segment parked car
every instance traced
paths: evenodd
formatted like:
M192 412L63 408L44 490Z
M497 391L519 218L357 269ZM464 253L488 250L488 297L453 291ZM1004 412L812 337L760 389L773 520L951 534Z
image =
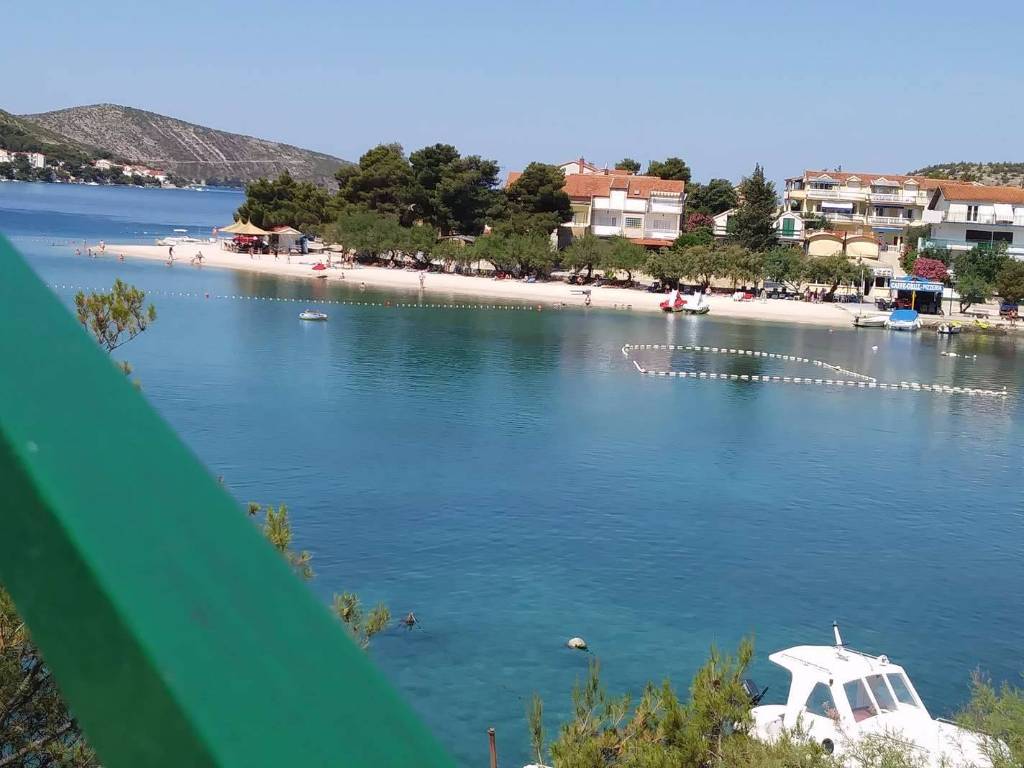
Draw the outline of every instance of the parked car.
M1019 308L1016 303L1006 302L1001 302L999 309L999 316L1005 318L1016 317L1018 316Z

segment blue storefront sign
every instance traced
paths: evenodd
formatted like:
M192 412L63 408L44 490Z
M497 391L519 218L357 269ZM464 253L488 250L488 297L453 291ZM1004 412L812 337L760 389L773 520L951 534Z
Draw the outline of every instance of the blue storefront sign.
M890 288L900 291L912 291L921 292L942 293L944 288L942 283L930 281L919 278L895 278L890 281Z

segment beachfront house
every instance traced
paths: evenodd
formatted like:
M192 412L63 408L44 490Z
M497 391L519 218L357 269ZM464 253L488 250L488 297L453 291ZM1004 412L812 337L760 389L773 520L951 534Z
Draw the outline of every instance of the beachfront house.
M670 245L681 234L684 218L685 196L685 182L630 174L624 171L599 170L599 172L571 173L566 175L564 189L571 201L572 219L561 226L556 234L559 247L564 247L574 238L589 233L599 237L621 236L649 248L658 248ZM510 172L506 184L511 186L519 177L521 172ZM581 160L572 162L578 168L586 161Z
M778 242L783 245L789 245L802 246L804 242L804 222L802 217L798 212L784 211L775 219L774 226ZM723 239L729 236L728 223L730 218L737 210L732 208L712 216L713 224L713 233L716 238Z
M804 238L812 255L827 255L844 252L864 258L896 262L905 247L907 228L924 224L924 211L939 181L925 177L896 174L854 173L835 171L805 170L803 175L785 179L784 210L798 214L803 219L824 219L827 228L806 231ZM849 245L854 245L855 254L849 252Z
M1005 243L1011 256L1024 260L1024 188L983 185L943 181L937 183L924 213L924 219L931 227L929 236L921 245L945 247L955 251L971 249L979 244Z

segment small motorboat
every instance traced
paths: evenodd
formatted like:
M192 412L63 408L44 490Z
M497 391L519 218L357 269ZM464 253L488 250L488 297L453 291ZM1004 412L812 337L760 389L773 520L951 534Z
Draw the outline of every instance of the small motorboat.
M889 315L881 314L867 315L863 314L859 314L854 317L854 326L864 328L884 328L889 319Z
M1004 743L941 719L934 719L926 708L905 670L884 655L875 656L852 649L844 644L837 625L833 625L835 646L797 646L770 654L769 659L792 675L786 704L760 704L763 693L751 680L744 681L744 686L751 698L753 722L751 735L765 742L774 742L786 734L816 742L844 763L856 756L857 743L864 739L878 739L913 750L913 756L930 768L945 766L969 766L984 768L993 764L992 755L1009 755Z
M682 312L687 300L683 298L678 289L671 291L668 298L659 305L662 311L667 312Z
M943 323L937 326L936 332L941 335L953 335L960 334L962 329L960 323L947 322L949 323Z
M921 328L922 322L917 311L906 309L899 309L893 311L889 316L885 323L885 327L892 330L907 331L915 331Z
M317 311L307 309L299 314L299 319L306 321L325 321L329 318L327 314Z

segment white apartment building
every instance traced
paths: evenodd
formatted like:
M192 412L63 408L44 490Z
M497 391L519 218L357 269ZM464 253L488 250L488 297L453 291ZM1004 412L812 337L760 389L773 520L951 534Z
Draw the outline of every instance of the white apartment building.
M813 255L827 255L845 251L850 255L877 259L885 255L898 256L905 245L906 229L924 224L924 211L931 199L931 193L940 182L925 177L894 174L856 173L806 170L802 176L785 179L784 210L798 214L805 219L822 218L826 223L826 229L805 233L809 251Z
M566 174L564 190L570 198L574 218L560 227L559 241L563 244L588 232L599 237L623 236L645 247L653 248L669 246L679 235L682 227L685 202L685 182L629 174L624 171L601 171ZM522 175L518 172L510 172L507 184L512 185Z
M930 236L921 244L948 248L954 250L969 250L979 244L1006 243L1011 256L1024 260L1024 188L993 186L941 181L931 196L924 214L924 221L931 226Z
M0 149L0 163L13 163L19 155L28 159L30 167L40 169L44 167L46 159L44 154L36 152L17 152L4 149Z
M802 216L798 213L789 211L784 211L775 219L774 226L778 243L785 245L802 245L804 240L804 224ZM713 222L713 234L717 237L723 238L729 236L728 223L731 216L735 213L736 209L732 208L712 216Z

